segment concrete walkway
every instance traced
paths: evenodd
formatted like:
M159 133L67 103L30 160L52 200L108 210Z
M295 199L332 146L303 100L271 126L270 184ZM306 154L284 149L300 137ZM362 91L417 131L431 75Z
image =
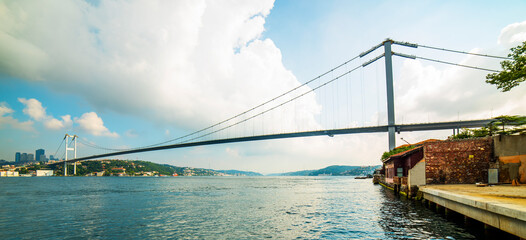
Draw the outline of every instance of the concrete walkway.
M522 238L526 238L526 185L519 186L501 185L482 187L478 187L474 184L460 184L458 185L432 185L422 186L418 189L424 193L424 198L440 205L469 217L518 236Z

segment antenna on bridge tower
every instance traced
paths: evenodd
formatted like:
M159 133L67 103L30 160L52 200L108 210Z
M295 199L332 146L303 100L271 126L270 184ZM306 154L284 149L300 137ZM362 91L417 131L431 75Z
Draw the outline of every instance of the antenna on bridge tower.
M65 135L65 153L64 172L64 176L67 176L67 166L68 154L68 150L73 150L74 152L74 159L78 158L77 157L76 154L77 150L76 152L77 147L76 140L78 136L76 135L70 136L72 135L66 134ZM74 146L73 148L69 148L68 145L68 138L71 137L72 137L72 141L74 141ZM76 161L74 164L74 176L76 173Z

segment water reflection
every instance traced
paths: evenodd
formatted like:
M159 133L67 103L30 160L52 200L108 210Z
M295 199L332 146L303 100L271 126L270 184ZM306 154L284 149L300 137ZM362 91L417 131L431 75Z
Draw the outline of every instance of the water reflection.
M447 221L439 215L424 207L420 203L402 198L394 195L392 191L382 188L380 194L383 201L380 210L380 218L378 222L381 227L388 238L397 239L417 238L456 239L475 239L477 238L455 224Z

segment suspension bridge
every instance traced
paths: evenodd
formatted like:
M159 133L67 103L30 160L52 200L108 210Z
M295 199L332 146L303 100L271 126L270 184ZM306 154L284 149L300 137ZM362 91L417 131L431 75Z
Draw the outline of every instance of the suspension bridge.
M462 128L484 127L495 119L465 120L402 124L397 124L395 120L395 104L393 80L393 56L411 59L415 59L464 68L468 68L474 71L499 72L496 70L416 55L407 54L393 51L391 46L396 45L402 48L424 48L431 51L437 51L483 58L500 59L510 59L504 57L461 51L386 39L381 43L367 50L322 74L271 99L222 121L183 136L147 146L124 149L102 147L78 137L66 134L57 152L64 143L66 158L53 164L63 164L67 169L67 163L136 153L219 144L290 138L321 136L327 136L332 137L336 135L386 132L388 136L389 151L396 147L395 134L400 132L440 130L451 129L457 132ZM366 90L362 81L357 88L353 84L351 74L361 69L367 68L380 59L384 59L385 67L385 85L376 81L373 91L383 92L385 99L385 103L379 92L376 103L380 112L386 108L387 122L365 125L365 118L364 95L372 90ZM327 119L327 114L309 115L300 113L307 111L305 105L309 99L324 102L345 102L323 110L332 113L332 119ZM76 148L77 140L84 146L96 148L108 152L105 153L81 157L76 157ZM354 96L349 97L351 91L357 91L361 93L361 99L354 99ZM74 159L67 159L67 151L75 150ZM361 118L363 126L357 126L353 120ZM370 57L371 53L379 52L383 47L383 52L375 57ZM361 109L362 113L353 115L353 109ZM288 125L283 129L278 129L277 125ZM331 85L334 92L326 91ZM290 116L292 111L292 117L284 118L284 115ZM359 62L360 58L368 60Z

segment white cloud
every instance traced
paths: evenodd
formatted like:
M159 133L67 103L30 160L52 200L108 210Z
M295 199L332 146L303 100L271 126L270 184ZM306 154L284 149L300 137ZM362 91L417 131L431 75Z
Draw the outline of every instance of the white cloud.
M9 126L15 129L17 129L25 131L34 131L33 124L33 122L29 120L24 122L21 122L9 115L15 111L10 108L9 108L5 102L0 102L0 129L6 126Z
M46 109L42 106L41 102L35 99L32 99L18 98L18 101L24 104L26 106L23 110L24 113L29 116L33 119L37 121L41 121L45 119L47 117L46 113Z
M9 108L5 102L0 102L0 116L4 116L4 115L13 113L15 111L10 108Z
M134 138L139 136L137 132L135 130L131 129L128 130L124 133L126 137Z
M281 52L270 39L260 39L264 29L265 19L273 5L273 0L220 2L214 1L138 1L102 2L96 7L81 1L70 1L63 3L52 1L21 1L0 3L5 13L0 32L14 40L10 41L0 39L0 51L4 53L2 59L18 58L28 63L11 65L0 61L0 70L14 76L21 76L33 80L44 80L49 87L56 90L70 92L82 96L97 108L138 116L169 126L176 126L196 129L227 118L271 98L280 93L300 84L293 74L284 67L281 61ZM312 115L320 110L313 96L306 96L299 105L303 106L295 116L307 119L314 125ZM24 42L28 47L19 47L28 51L13 50L17 42ZM293 113L282 113L281 119L292 119ZM43 57L33 58L34 54Z
M190 131L210 125L244 111L300 84L294 75L283 66L281 52L271 39L263 39L265 19L273 5L273 0L220 2L214 1L129 1L112 2L103 1L97 6L92 6L82 1L71 1L64 3L52 1L35 2L23 1L0 3L8 14L3 17L7 20L0 27L0 32L15 40L0 42L0 52L5 52L4 58L17 58L27 62L25 67L0 62L0 71L31 80L45 81L47 86L53 90L71 93L82 97L98 110L105 110L145 118L161 127L177 127ZM314 116L321 111L321 106L316 102L315 95L311 94L285 108L264 115L266 133L272 130L293 128L298 120L306 127L319 128ZM93 113L74 120L85 131L95 135L119 136L105 128L101 120ZM24 42L28 52L6 50L17 42ZM52 120L47 123L48 128L59 128L60 122ZM302 87L302 92L307 91L309 87ZM42 56L32 60L31 56Z
M526 105L522 104L526 101L526 84L522 84L508 92L504 93L500 91L493 85L485 83L486 75L490 72L451 66L436 65L418 60L405 60L402 67L400 77L395 87L396 101L397 121L403 119L405 123L413 122L444 121L479 119L494 117L502 115L526 115ZM515 36L521 36L526 33L526 22L507 25L502 31L499 42L503 44L510 44L514 43ZM500 69L499 60L470 56L466 56L458 63L492 69ZM501 50L497 55L506 56L509 50ZM489 50L474 49L473 52L485 53Z
M41 102L36 99L32 98L33 99L18 98L18 101L24 104L25 106L23 110L24 113L29 116L34 120L39 122L43 122L45 127L52 130L60 130L68 128L72 126L72 121L70 115L65 115L60 118L63 120L59 120L50 115L47 115L46 108L43 107Z
M514 23L507 26L501 30L501 33L498 39L498 43L503 45L508 48L514 47L519 44L525 41L526 41L526 21L515 23Z
M104 125L103 120L94 112L88 112L90 113L85 113L79 118L75 118L75 123L77 123L82 131L84 131L95 136L101 136L116 137L120 136L118 134L114 132L110 132Z
M226 147L225 150L226 153L229 157L234 158L238 158L240 157L239 150L237 149L232 148L228 147Z
M182 127L189 131L220 121L269 99L300 84L294 75L283 66L281 53L272 40L263 38L265 19L273 5L273 0L224 2L200 0L182 1L101 1L97 7L82 1L57 2L52 0L32 1L21 0L0 3L0 54L0 72L28 80L45 81L46 86L55 91L69 92L84 98L97 109L109 110L129 116L139 116L158 123L160 127ZM440 68L417 61L405 61L397 86L406 86L396 90L397 122L424 122L428 119L451 120L464 117L475 118L492 114L521 112L525 107L517 103L526 99L518 92L524 92L524 86L505 95L484 83L484 74L452 68ZM377 153L386 149L385 135L361 135L349 137L299 139L255 144L247 151L266 159L265 165L295 164L299 161L318 161L319 165L366 162L378 158ZM287 129L301 121L304 129L319 129L319 124L314 117L322 110L312 94L277 112L265 115L265 128L267 132L280 128ZM117 133L109 131L94 111L73 120L82 130L94 135L117 137ZM511 42L521 38L521 28L511 27L502 36L502 42ZM47 128L57 128L67 123L65 118L46 121ZM242 151L233 148L223 153L244 156ZM475 59L467 58L464 63L474 63Z
M61 120L57 119L50 115L46 114L46 108L43 107L41 102L36 99L32 98L33 99L18 98L19 101L25 105L23 112L34 120L43 123L44 127L51 130L61 130L73 127L73 122L71 116L67 115L61 116ZM120 136L117 133L109 131L104 125L103 120L94 112L88 112L90 113L85 113L79 118L75 118L75 123L78 124L80 129L88 133L97 136L101 136L116 137ZM10 109L4 109L0 111L8 114ZM127 132L127 136L131 136L132 132Z
M69 115L61 116L62 120L59 120L51 117L44 121L44 126L49 129L54 130L58 130L67 128L71 127L73 122L72 123L71 116Z

